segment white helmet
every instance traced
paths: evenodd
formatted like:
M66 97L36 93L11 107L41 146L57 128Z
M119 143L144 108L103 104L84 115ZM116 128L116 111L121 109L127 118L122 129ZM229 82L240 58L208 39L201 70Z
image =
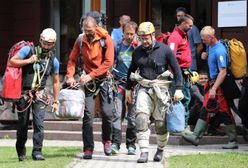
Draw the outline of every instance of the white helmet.
M44 29L40 35L40 39L44 41L51 42L55 43L56 41L56 34L55 30L54 30L51 28L48 28Z

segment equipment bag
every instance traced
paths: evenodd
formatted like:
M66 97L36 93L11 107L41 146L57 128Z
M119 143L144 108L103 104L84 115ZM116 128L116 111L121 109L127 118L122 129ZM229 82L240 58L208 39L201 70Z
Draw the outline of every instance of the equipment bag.
M167 130L174 133L181 132L184 130L185 126L185 109L183 105L180 101L176 102L173 102L169 108L166 119L167 123Z
M240 79L244 77L246 73L247 63L247 58L245 49L242 42L234 38L230 40L222 40L222 42L227 49L229 57L229 59L228 66L232 74L235 79Z
M83 90L79 89L70 89L66 88L68 89L63 89L60 91L59 98L59 106L58 111L55 112L55 115L60 118L73 119L78 119L83 118L84 114L85 102L85 94Z
M11 57L12 57L16 54L17 54L20 49L25 46L29 46L33 48L34 48L34 46L32 42L20 41L12 46L8 54L8 59L6 69L3 78L3 85L1 93L1 98L5 101L15 102L21 98L22 80L22 68L20 67L15 67L11 66L9 62Z
M170 32L165 32L167 33L162 33L157 36L156 39L157 41L163 43L167 45L167 42L171 34Z

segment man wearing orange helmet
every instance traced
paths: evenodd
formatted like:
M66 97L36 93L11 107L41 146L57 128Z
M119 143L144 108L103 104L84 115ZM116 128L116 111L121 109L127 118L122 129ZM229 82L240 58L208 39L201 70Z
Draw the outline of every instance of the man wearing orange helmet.
M18 125L17 134L16 149L18 156L19 161L23 161L27 159L26 154L25 142L27 141L28 125L30 113L32 110L34 132L33 133L33 147L32 156L33 160L45 160L45 159L42 153L42 147L44 135L44 118L45 116L44 101L42 101L43 96L47 97L45 90L46 81L48 77L52 72L53 76L53 93L54 101L52 105L52 112L56 111L58 107L58 100L60 83L59 80L59 61L54 55L53 49L55 45L56 39L56 33L52 28L44 29L40 35L39 45L36 47L25 46L19 50L19 52L10 59L9 63L13 66L18 67L22 67L23 76L22 81L22 98L16 103L18 112Z
M149 126L151 116L154 120L158 143L157 151L153 159L155 161L160 161L163 156L163 150L168 140L169 134L166 129L165 119L167 111L171 103L171 98L168 90L171 82L169 78L168 66L170 66L175 78L176 84L176 90L174 96L175 101L179 101L183 98L182 89L182 75L177 61L170 48L164 44L156 42L155 35L155 28L151 22L144 22L139 25L138 31L138 35L141 41L141 46L135 49L132 56L132 61L128 73L126 88L127 89L126 94L127 102L131 103L132 101L131 88L138 82L139 86L136 91L137 95L136 102L136 118L135 118L138 142L141 152L140 158L136 161L139 163L144 163L148 161L148 151L150 131Z

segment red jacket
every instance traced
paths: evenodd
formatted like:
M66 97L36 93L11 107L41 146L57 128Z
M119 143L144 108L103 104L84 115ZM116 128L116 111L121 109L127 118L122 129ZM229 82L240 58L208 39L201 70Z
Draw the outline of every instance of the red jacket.
M90 45L86 39L86 35L83 35L82 46L83 65L82 65L85 72L90 75L92 79L104 77L106 77L108 71L112 68L114 60L114 44L111 38L106 30L102 28L98 27L97 26L95 37L92 43ZM76 40L74 44L73 48L70 54L67 66L67 78L70 78L74 76L75 72L75 68L78 56L80 55L80 49L78 41ZM105 39L106 51L104 57L103 55L102 48L99 41L101 39Z
M190 68L191 64L191 57L190 44L187 37L187 33L185 32L184 32L177 27L176 27L172 33L171 34L167 42L168 46L170 47L176 56L176 58L178 62L180 67L183 68Z

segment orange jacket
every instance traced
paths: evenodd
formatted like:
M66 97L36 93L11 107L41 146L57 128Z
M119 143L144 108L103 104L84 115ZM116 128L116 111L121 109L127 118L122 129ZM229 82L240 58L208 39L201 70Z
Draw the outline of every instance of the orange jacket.
M85 72L90 75L92 79L104 77L106 77L108 70L110 70L113 65L114 59L114 44L110 36L106 30L102 28L98 27L96 29L95 37L91 44L87 41L86 36L87 35L83 35L82 46L82 51L81 51L83 58L83 65L82 65ZM74 76L75 72L75 68L78 56L80 55L80 49L78 41L76 40L74 44L73 48L70 54L67 66L67 78L70 78ZM100 39L104 39L105 41L106 49L105 56L103 56L102 48L99 41Z

